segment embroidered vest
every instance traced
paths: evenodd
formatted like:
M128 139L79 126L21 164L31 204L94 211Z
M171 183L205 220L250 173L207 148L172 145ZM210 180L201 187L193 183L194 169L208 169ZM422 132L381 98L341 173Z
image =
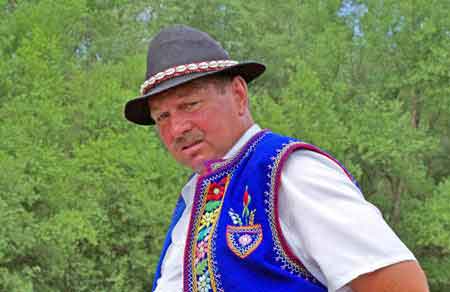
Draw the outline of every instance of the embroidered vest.
M336 161L334 158L314 146L288 137L284 137L267 131L261 131L249 140L239 153L230 159L211 162L207 167L207 174L198 178L185 248L183 276L183 292L199 292L237 292L241 291L264 292L298 291L307 292L327 292L326 287L313 277L291 251L282 234L278 214L278 192L280 185L281 170L289 154L296 150L305 149L320 153ZM160 276L160 265L165 252L162 253L156 276ZM172 224L177 220L176 210ZM350 174L343 168L349 177L354 181ZM155 289L157 278L155 278L153 290ZM170 227L168 238L172 235Z

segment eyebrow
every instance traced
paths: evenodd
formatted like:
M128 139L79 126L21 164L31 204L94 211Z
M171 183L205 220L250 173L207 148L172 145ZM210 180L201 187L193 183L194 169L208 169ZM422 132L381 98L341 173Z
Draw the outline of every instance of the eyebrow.
M209 86L207 83L203 83L199 80L192 80L190 84L191 86L188 91L184 91L180 93L177 93L175 97L176 97L177 100L191 95L190 93L194 90L200 90L205 89ZM151 114L152 109L153 110L159 110L158 106L153 106L155 107L150 106L150 98L148 101L148 106ZM160 96L158 98L162 99L167 97L166 95L171 91L169 90L165 92L162 92Z
M159 108L158 104L151 106L150 103L150 99L147 104L149 109L151 115L152 111L155 111L153 112L161 111L160 106ZM174 97L178 100L179 100L183 98L190 97L192 97L192 95L186 94L181 94ZM165 97L160 97L163 98Z

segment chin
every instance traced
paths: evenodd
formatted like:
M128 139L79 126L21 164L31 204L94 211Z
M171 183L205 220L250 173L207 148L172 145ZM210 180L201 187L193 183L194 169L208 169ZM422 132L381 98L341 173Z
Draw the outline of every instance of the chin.
M216 158L216 156L212 155L198 155L200 156L193 159L181 162L180 160L180 162L194 171L198 173L201 173L205 168L205 164L209 161L219 159L221 158Z
M209 160L203 160L193 163L188 163L190 164L186 165L194 171L198 173L199 173L203 172L205 168L205 163Z
M183 165L188 168L196 172L200 172L204 167L204 164L201 162L185 161L186 160L182 161L178 160L179 164Z

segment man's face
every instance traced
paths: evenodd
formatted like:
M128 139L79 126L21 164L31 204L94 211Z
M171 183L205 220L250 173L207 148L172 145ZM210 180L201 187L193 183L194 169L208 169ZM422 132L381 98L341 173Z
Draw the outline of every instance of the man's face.
M201 171L206 161L223 157L245 131L248 127L243 118L247 103L246 96L244 101L239 90L236 90L236 77L232 80L222 80L206 77L188 83L169 90L149 99L149 104L151 115L155 122L161 138L171 155L180 163L196 171Z

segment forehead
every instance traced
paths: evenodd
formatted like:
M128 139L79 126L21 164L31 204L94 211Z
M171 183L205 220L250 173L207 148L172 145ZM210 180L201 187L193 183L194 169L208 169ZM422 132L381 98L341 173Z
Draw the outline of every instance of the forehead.
M148 103L150 110L154 110L160 108L158 107L167 102L174 101L182 100L186 98L194 96L198 96L205 93L210 93L213 84L213 80L209 78L201 78L176 87L165 91L154 96L148 99Z

